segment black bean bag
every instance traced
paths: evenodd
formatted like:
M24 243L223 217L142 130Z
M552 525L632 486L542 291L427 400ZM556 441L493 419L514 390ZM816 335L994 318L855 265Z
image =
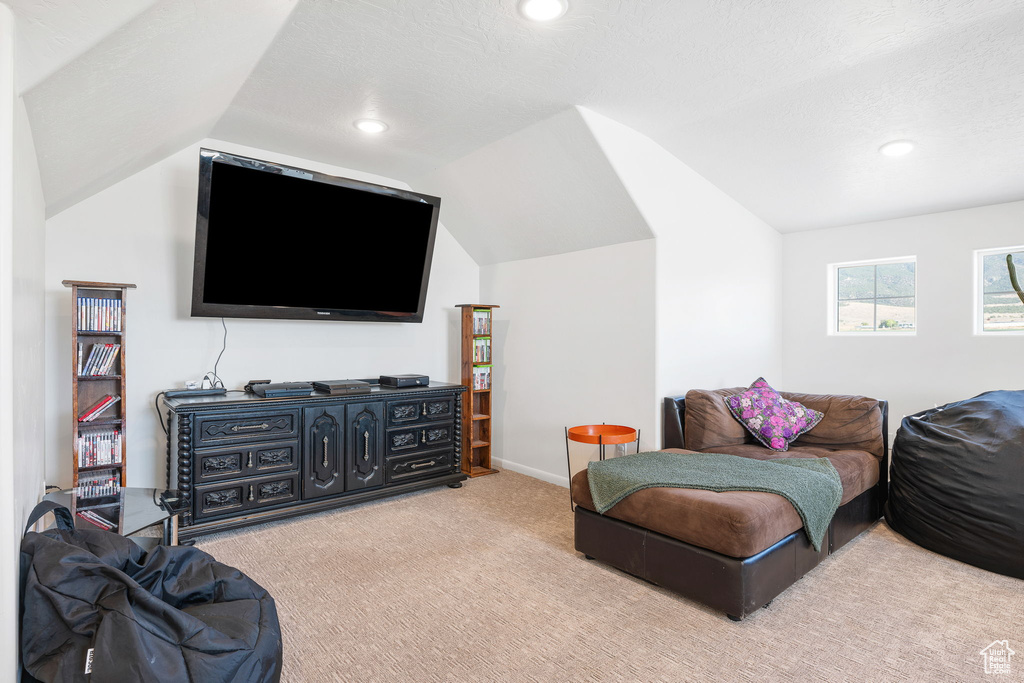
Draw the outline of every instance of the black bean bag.
M890 527L918 545L950 557L998 573L1024 579L1024 391L993 391L904 418L894 442L889 496L885 508L885 518Z
M220 563L197 548L160 546L147 554L130 540L105 530L74 529L69 510L43 502L29 522L53 507L59 528L25 535L22 544L21 656L27 680L112 682L143 681L212 683L217 682L267 682L280 680L282 645L276 608L272 596L241 572Z

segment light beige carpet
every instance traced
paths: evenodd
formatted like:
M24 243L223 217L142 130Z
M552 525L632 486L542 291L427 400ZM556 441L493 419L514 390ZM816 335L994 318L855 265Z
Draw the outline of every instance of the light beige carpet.
M879 524L811 572L764 609L739 624L700 605L583 557L572 549L572 518L566 489L507 471L467 482L461 490L441 488L349 508L202 538L197 544L219 560L246 572L275 596L284 635L284 681L902 681L1024 680L1024 581L990 573L924 550ZM1006 640L1017 653L1010 675L985 676L980 651L995 640Z

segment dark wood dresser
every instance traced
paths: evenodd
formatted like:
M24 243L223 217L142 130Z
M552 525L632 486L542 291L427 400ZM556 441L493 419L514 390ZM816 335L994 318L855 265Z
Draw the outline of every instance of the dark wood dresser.
M180 518L179 538L187 538L365 501L444 484L456 487L467 478L460 470L462 442L462 385L433 383L428 386L397 389L374 386L369 393L333 396L317 392L306 397L262 398L249 394L164 399L168 426L168 488L180 490L187 506Z

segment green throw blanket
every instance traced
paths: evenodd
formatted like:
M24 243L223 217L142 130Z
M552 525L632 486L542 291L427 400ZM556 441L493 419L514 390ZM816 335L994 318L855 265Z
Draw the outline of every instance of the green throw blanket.
M787 499L800 515L806 532L815 550L819 550L829 524L839 505L843 492L839 474L826 458L788 458L764 461L724 454L682 454L659 452L646 452L590 463L588 467L589 485L597 512L603 514L628 495L645 488L666 487L698 489L721 492L728 491L752 491L774 493Z

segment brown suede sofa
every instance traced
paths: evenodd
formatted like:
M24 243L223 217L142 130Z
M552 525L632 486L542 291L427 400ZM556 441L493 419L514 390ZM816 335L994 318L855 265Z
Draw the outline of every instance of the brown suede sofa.
M887 492L888 455L886 402L859 396L814 395L780 392L784 398L825 413L819 424L793 442L787 452L774 452L759 444L730 413L724 398L744 391L743 387L717 390L692 390L684 396L664 399L663 448L673 451L722 453L758 459L786 457L827 457L839 473L844 495L819 552L813 549L803 529L800 517L787 500L775 494L743 491L723 492L661 487L636 491L602 515L595 512L585 469L572 478L571 493L575 508L575 548L585 555L720 610L736 621L761 608L832 553L871 526L881 515Z

